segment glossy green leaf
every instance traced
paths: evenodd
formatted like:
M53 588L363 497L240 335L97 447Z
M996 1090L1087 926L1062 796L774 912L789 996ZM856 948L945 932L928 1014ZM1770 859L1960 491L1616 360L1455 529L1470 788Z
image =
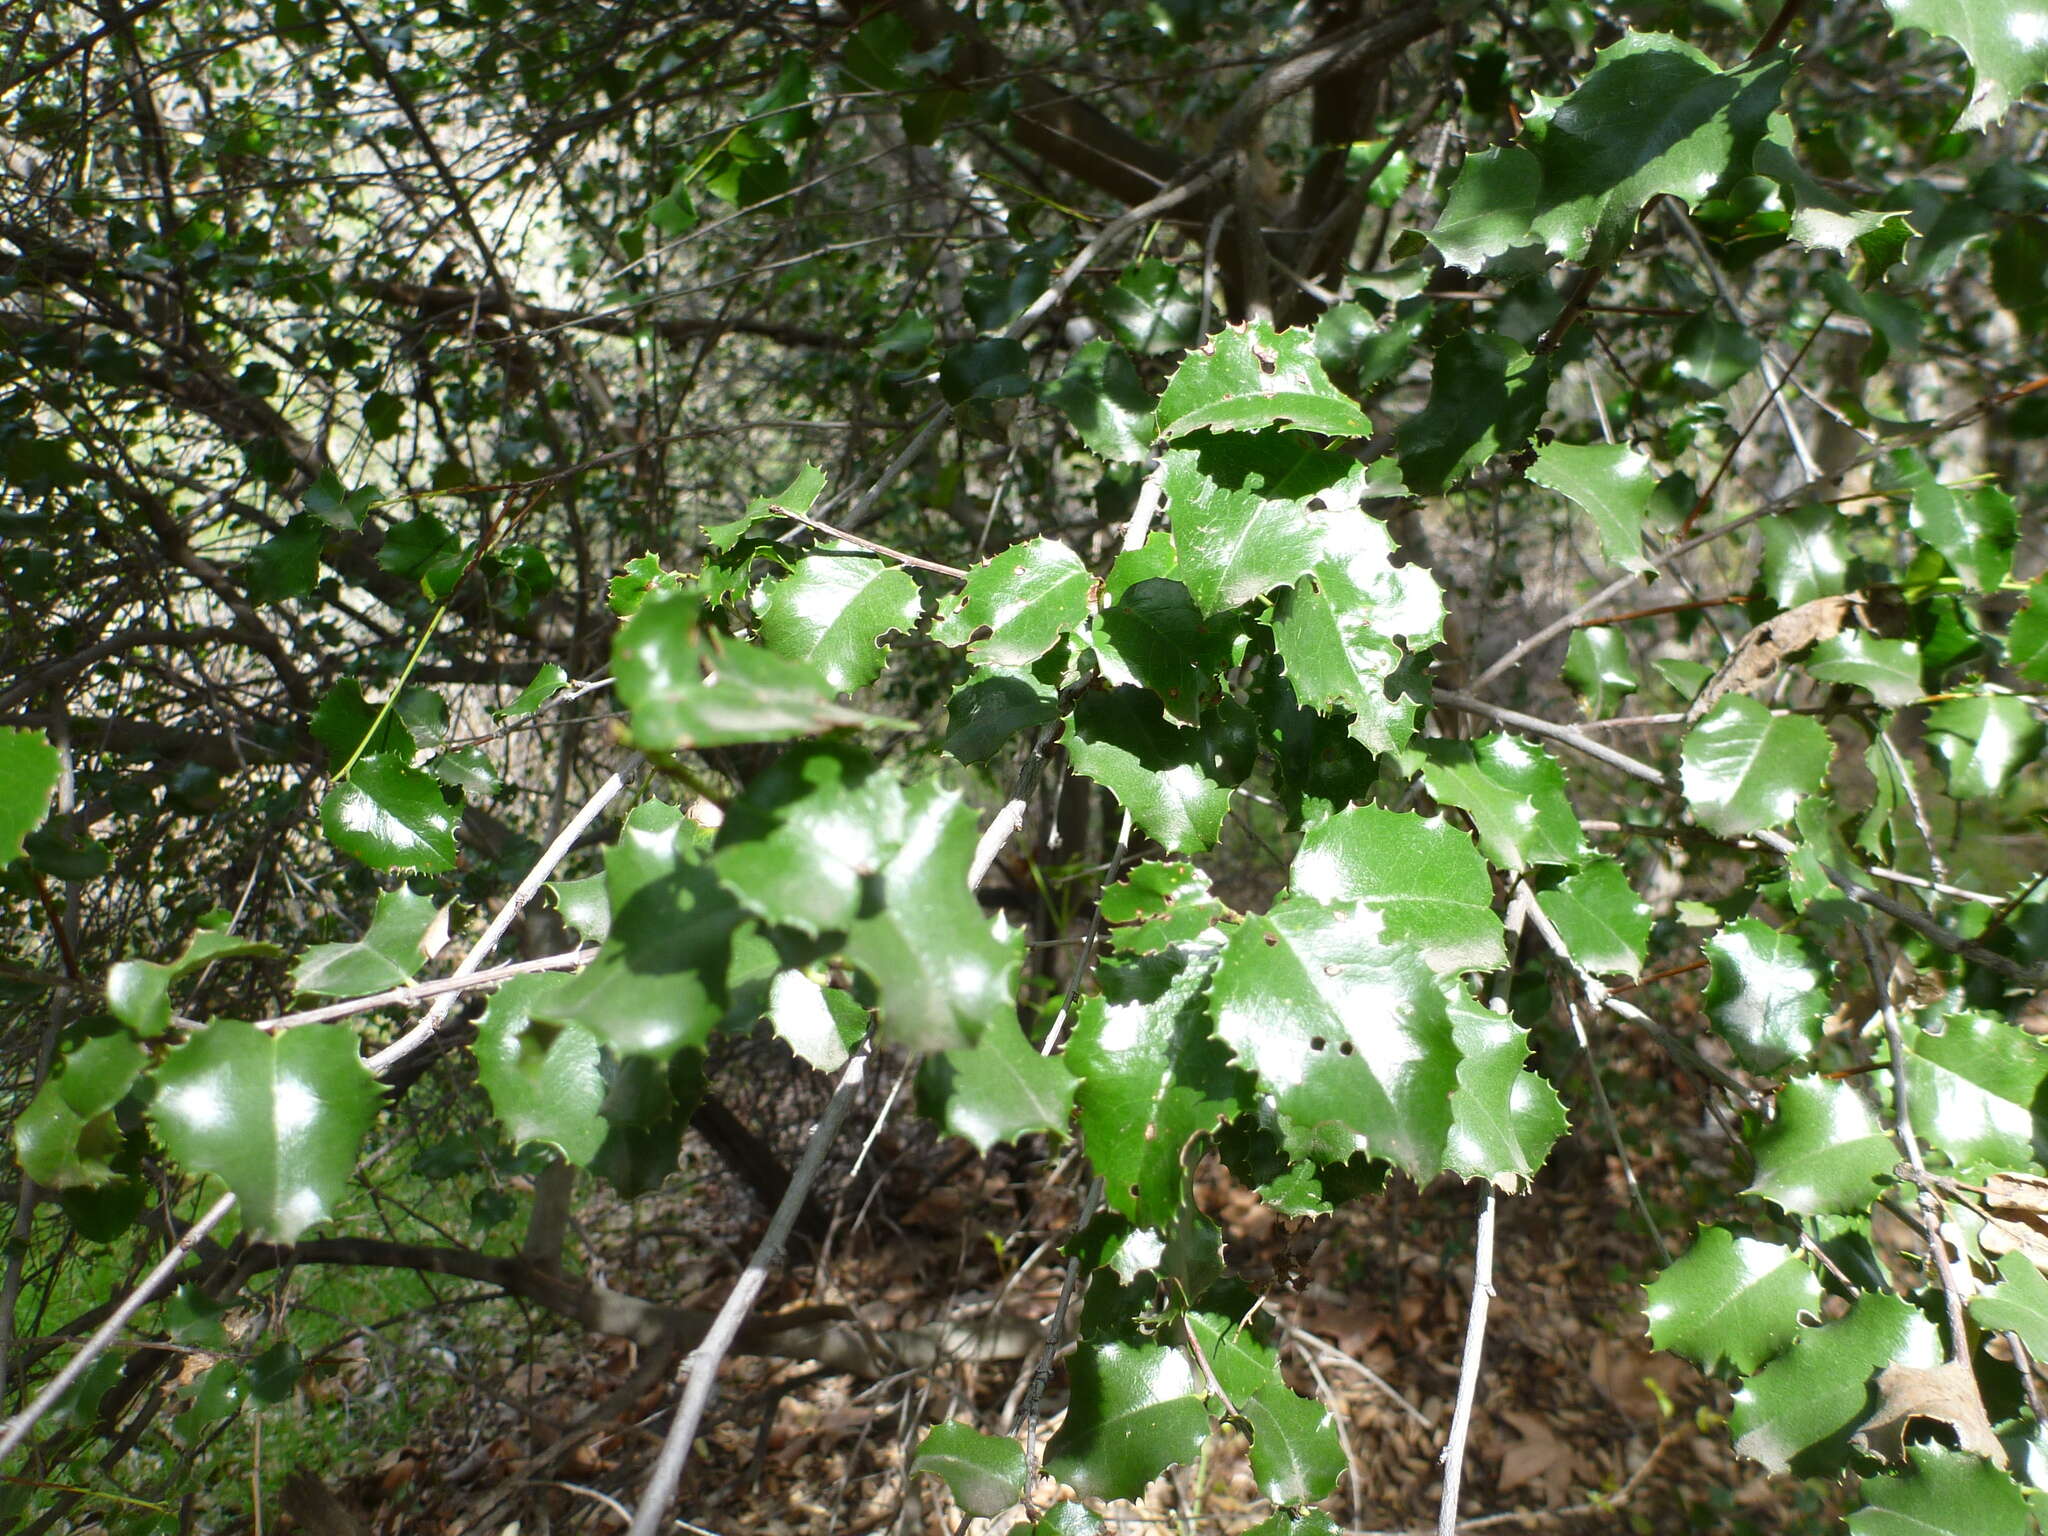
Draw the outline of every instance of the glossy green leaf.
M1732 838L1790 820L1800 800L1821 788L1833 747L1824 727L1804 716L1773 716L1765 704L1741 694L1723 698L1687 736L1681 750L1682 789L1699 825L1718 835Z
M1764 356L1763 342L1745 325L1707 308L1680 327L1672 339L1671 373L1701 399L1723 396L1756 368Z
M556 1148L570 1163L588 1167L611 1129L601 1113L607 1091L598 1036L579 1024L537 1022L532 1014L568 984L570 978L556 973L509 978L492 995L480 1022L473 1048L479 1079L509 1142L517 1148L536 1141Z
M1612 262L1632 241L1640 209L1662 194L1695 206L1727 179L1747 175L1790 66L1781 54L1723 71L1691 44L1655 32L1628 32L1600 54L1570 96L1542 99L1525 114L1519 143L1468 157L1431 239L1450 264L1475 272L1510 250L1533 246L1544 257L1593 264Z
M914 579L890 562L850 549L832 549L799 560L787 575L765 585L757 602L762 643L777 656L812 667L835 691L848 692L868 686L880 674L885 660L882 637L893 632L913 633L922 614L922 601Z
M1504 960L1503 926L1493 910L1493 884L1486 865L1468 835L1439 818L1364 806L1342 810L1308 829L1291 870L1290 886L1295 895L1354 910L1372 937L1388 947L1413 948L1440 974L1493 969Z
M950 646L968 645L970 658L982 666L1024 667L1048 651L1086 618L1091 577L1077 554L1066 545L1050 539L1034 539L1017 544L971 569L957 608L933 626L932 637Z
M425 764L426 770L438 782L464 793L487 800L503 792L504 783L486 750L479 745L438 753Z
M59 1066L14 1121L13 1138L23 1172L40 1184L55 1190L85 1189L105 1184L117 1175L113 1165L125 1142L113 1112L148 1062L142 1045L127 1032L93 1035L67 1048Z
M367 701L357 680L344 677L323 698L307 723L312 737L326 747L330 760L337 766L356 756L359 745L367 755L395 753L409 761L417 746L396 709L381 711Z
M1553 441L1540 448L1528 472L1529 480L1566 496L1592 519L1604 554L1613 562L1632 569L1642 563L1642 527L1658 478L1648 459L1623 443L1576 445Z
M1928 742L1943 763L1948 793L1957 799L1992 798L2002 793L2014 774L2040 756L2043 742L2043 726L2027 702L2015 696L1987 694L1949 700L1930 709L1924 725Z
M1680 1353L1708 1371L1726 1365L1743 1374L1751 1373L1793 1341L1805 1316L1820 1317L1822 1290L1814 1269L1796 1248L1737 1235L1724 1227L1704 1227L1690 1249L1646 1287L1644 1311L1654 1347Z
M1564 772L1546 750L1507 734L1493 734L1470 741L1432 739L1419 742L1420 770L1431 795L1441 804L1462 809L1474 822L1482 851L1496 866L1513 871L1538 864L1575 865L1585 854L1584 836L1568 797Z
M1229 660L1229 635L1210 632L1186 587L1174 579L1152 578L1133 583L1097 615L1090 627L1089 637L1102 677L1112 685L1145 687L1158 695L1167 714L1187 725L1199 724L1204 696L1222 691L1217 677Z
M1349 1466L1333 1414L1323 1403L1304 1397L1277 1380L1236 1404L1250 1431L1249 1461L1261 1493L1272 1502L1290 1505L1313 1504L1329 1496Z
M1860 1491L1863 1507L1848 1514L1849 1536L2031 1536L2039 1529L2025 1496L2011 1475L1978 1456L1936 1444L1915 1444L1905 1448L1910 1470L1865 1478Z
M653 593L614 639L613 663L617 695L631 713L633 740L640 748L662 750L780 740L846 727L895 724L838 705L829 697L833 687L814 667L722 634L706 622L700 603L688 593Z
M0 728L0 866L11 861L22 853L23 839L44 822L61 775L61 758L40 731L10 727Z
M1570 876L1552 888L1536 893L1539 907L1559 933L1573 962L1588 973L1639 976L1647 954L1653 915L1636 894L1620 864L1602 860Z
M1024 1447L1012 1437L985 1435L962 1423L945 1423L933 1427L920 1444L911 1464L912 1471L933 1473L944 1480L961 1510L970 1516L995 1517L1021 1501L1027 1473Z
M1421 700L1404 692L1402 670L1408 658L1402 647L1384 633L1371 604L1347 600L1347 595L1311 581L1280 594L1271 624L1281 665L1300 705L1320 712L1343 711L1352 736L1370 751L1391 752L1405 748L1414 737Z
M2025 606L2012 620L2006 641L2006 657L2009 664L2024 677L2035 682L2048 682L2048 578L2041 578L2029 587Z
M1405 422L1398 432L1398 458L1406 485L1418 495L1437 495L1496 454L1521 447L1534 431L1544 411L1552 375L1548 358L1530 354L1516 340L1496 332L1467 330L1448 340L1435 354L1428 405Z
M786 968L775 975L769 987L767 1016L776 1035L799 1058L821 1072L836 1072L845 1065L871 1023L867 1012L843 990L823 987L800 971Z
M1154 404L1126 353L1106 339L1096 338L1077 348L1060 378L1043 393L1062 412L1090 451L1111 462L1138 463L1147 459L1157 431Z
M1822 958L1796 936L1776 932L1756 919L1740 919L1704 946L1711 974L1702 1003L1716 1031L1726 1040L1744 1067L1759 1074L1775 1074L1804 1057L1818 1045L1828 1004Z
M1879 1185L1898 1160L1899 1151L1873 1109L1849 1082L1806 1077L1787 1084L1777 1095L1775 1116L1769 1128L1750 1142L1756 1158L1755 1176L1747 1192L1764 1196L1790 1214L1853 1213L1868 1209L1879 1193Z
M356 762L348 780L331 788L320 803L322 829L334 847L377 869L440 872L455 868L456 854L453 834L458 815L432 776L409 766L403 754L392 752L369 755Z
M1225 739L1228 727L1196 729L1179 726L1165 717L1160 699L1145 690L1124 688L1084 695L1069 718L1062 738L1075 771L1109 789L1137 825L1173 853L1198 853L1212 846L1219 835L1234 785L1241 781L1250 763L1234 764L1237 742Z
M558 987L527 996L530 1015L544 1023L581 1026L622 1055L642 1055L665 1061L681 1047L701 1048L725 1012L734 937L745 916L699 853L697 831L674 807L652 800L634 809L605 858L605 881L611 916L608 934L587 968Z
M1013 1021L1020 946L1018 936L998 937L968 889L966 875L977 839L976 815L957 797L930 781L908 785L851 747L821 742L790 750L730 807L714 855L719 875L747 907L768 921L814 935L831 935L834 946L878 984L882 1027L892 1038L915 1049L954 1049L973 1043L985 1028Z
M267 959L280 957L283 951L273 944L239 938L218 925L203 925L195 930L178 956L167 962L124 960L110 968L105 984L109 1009L135 1036L152 1039L166 1032L171 1022L169 990L172 983L222 959Z
M1163 456L1165 502L1171 517L1176 573L1205 615L1232 609L1317 571L1357 563L1350 550L1354 541L1369 540L1383 552L1390 547L1382 527L1358 512L1379 493L1368 470L1348 455L1325 449L1300 434L1211 434L1192 445L1172 448ZM1425 573L1406 570L1388 578L1433 591ZM1428 621L1419 626L1404 631L1423 636Z
M1226 908L1211 892L1207 879L1191 863L1148 861L1132 867L1122 880L1103 889L1099 905L1104 921L1114 926L1109 941L1121 955L1150 954L1198 939L1226 918Z
M651 592L684 590L689 584L688 579L681 574L664 569L658 556L648 553L627 561L619 574L610 581L607 588L607 603L612 612L621 619L629 618L638 612ZM546 676L550 666L543 665L540 676Z
M1911 492L1909 517L1915 533L1943 556L1969 590L1983 593L1997 589L2009 572L2017 535L2017 516L2011 497L1988 485L1958 491L1942 485L1924 458L1913 449L1895 450L1885 461L1887 479Z
M1254 431L1274 425L1294 426L1329 437L1370 437L1372 423L1330 380L1316 352L1314 331L1306 329L1276 331L1263 321L1228 326L1186 356L1169 381L1159 401L1157 413L1160 436L1169 440L1197 430Z
M987 1020L973 1048L945 1051L927 1057L919 1074L919 1102L925 1113L952 1134L962 1136L985 1154L997 1144L1042 1131L1065 1137L1077 1085L1065 1055L1043 1056L1023 1034L1013 1018Z
M168 1053L154 1074L156 1092L148 1116L162 1145L189 1173L217 1175L238 1198L245 1229L287 1243L331 1213L347 1188L360 1144L379 1108L380 1092L351 1031L310 1027L269 1034L238 1020L216 1019Z
M1974 74L1974 87L1957 126L1964 129L1982 129L1998 123L2017 99L2048 78L2048 29L2039 25L2040 12L2024 9L2008 0L1884 0L1896 29L1916 28L1961 45Z
M1107 1205L1144 1227L1165 1227L1189 1196L1185 1158L1190 1142L1244 1108L1244 1086L1209 1024L1208 994L1221 952L1216 946L1185 946L1100 967L1100 993L1086 1001L1064 1057L1082 1080L1078 1095L1081 1129Z
M1027 1527L1017 1527L1017 1536L1099 1536L1104 1529L1103 1521L1084 1505L1074 1500L1062 1500L1046 1510L1037 1522Z
M408 983L428 958L428 935L440 910L433 898L402 887L379 896L370 926L360 941L316 945L308 949L292 969L293 989L306 996L353 997L381 991Z
M1936 1326L1923 1312L1888 1294L1867 1293L1856 1299L1845 1317L1814 1327L1801 1327L1791 1346L1738 1389L1728 1424L1737 1452L1777 1472L1791 1471L1804 1477L1841 1471L1849 1464L1849 1436L1865 1417L1871 1378L1890 1364L1930 1367L1940 1364L1943 1354Z
M1290 1509L1277 1512L1244 1532L1242 1536L1340 1536L1340 1528L1331 1516L1320 1510L1301 1510Z
M1805 661L1808 674L1820 681L1858 686L1870 694L1878 703L1892 709L1917 701L1923 694L1921 653L1915 642L1878 639L1861 630L1851 630L1818 643Z
M1615 626L1575 627L1569 638L1563 676L1593 718L1601 718L1612 712L1619 702L1640 688L1641 678L1630 652L1626 636Z
M1445 1168L1466 1177L1484 1178L1510 1193L1526 1187L1568 1125L1566 1110L1550 1082L1524 1066L1529 1056L1528 1032L1504 1014L1495 1014L1462 996L1452 999L1451 1014L1458 1051L1457 1088L1451 1099L1452 1122L1446 1145Z
M1905 1033L1910 1110L1915 1130L1928 1143L1941 1149L1958 1167L2025 1168L2048 1155L2048 1046L2010 1021L1994 1015L1956 1011L1939 1020L1939 1034L1928 1027L1908 1027Z
M1838 595L1848 590L1847 522L1839 509L1832 507L1812 507L1779 514L1762 524L1763 549L1761 573L1762 590L1783 609L1795 608L1821 597Z
M1359 1151L1392 1160L1424 1180L1442 1167L1459 1058L1446 1001L1426 963L1411 950L1385 947L1377 941L1378 924L1345 910L1296 897L1280 902L1266 916L1249 918L1233 933L1213 988L1216 1031L1309 1144L1289 1147L1337 1161Z
M1027 668L977 668L947 702L948 729L944 749L962 762L972 764L990 760L1015 734L1049 724L1056 718L1057 687Z
M1135 1339L1110 1338L1097 1342L1084 1340L1069 1358L1070 1404L1063 1426L1046 1447L1045 1471L1086 1498L1107 1500L1139 1497L1149 1482L1175 1464L1194 1460L1209 1432L1210 1420L1196 1367L1181 1349Z
M808 514L824 489L826 478L822 469L807 463L781 491L753 499L739 518L723 524L705 526L703 530L710 548L717 553L728 553L741 538L759 523L785 513ZM641 563L635 560L627 569L633 572ZM651 576L660 569L657 565L653 570L641 573Z
M351 492L335 473L330 469L322 472L303 492L302 501L307 511L331 527L348 533L359 530L366 515L376 504L380 494L374 486L361 486Z
M1160 355L1184 350L1200 341L1202 310L1200 299L1187 287L1181 266L1152 256L1128 268L1098 296L1103 316L1122 345L1142 355Z
M937 382L948 404L958 407L972 402L1014 399L1032 393L1029 356L1020 342L1004 337L987 337L964 342L950 349L941 361Z
M2038 1358L2048 1354L2048 1280L2025 1254L2012 1251L1996 1261L2002 1281L1983 1290L1968 1303L1971 1317L1986 1330L2013 1332Z

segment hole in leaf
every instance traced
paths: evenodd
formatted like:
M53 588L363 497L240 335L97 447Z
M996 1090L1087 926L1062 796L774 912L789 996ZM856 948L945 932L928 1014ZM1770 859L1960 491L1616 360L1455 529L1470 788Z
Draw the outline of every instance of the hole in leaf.
M1327 1045L1326 1038L1319 1035L1311 1037L1309 1044L1311 1051L1323 1051Z

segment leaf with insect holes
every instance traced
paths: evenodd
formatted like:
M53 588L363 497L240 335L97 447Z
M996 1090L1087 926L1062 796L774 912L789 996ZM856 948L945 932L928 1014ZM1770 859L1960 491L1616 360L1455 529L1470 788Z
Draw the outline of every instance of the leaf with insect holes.
M1369 437L1374 429L1369 419L1331 382L1316 352L1314 331L1305 329L1275 331L1268 323L1256 321L1228 326L1185 357L1165 388L1156 410L1160 437L1171 440L1197 430L1254 431L1276 425L1295 427L1331 437Z
M1023 667L1043 655L1086 618L1091 577L1077 554L1065 544L1044 538L1021 542L974 567L968 574L958 606L933 626L932 637L945 645L968 647L970 659L980 666Z

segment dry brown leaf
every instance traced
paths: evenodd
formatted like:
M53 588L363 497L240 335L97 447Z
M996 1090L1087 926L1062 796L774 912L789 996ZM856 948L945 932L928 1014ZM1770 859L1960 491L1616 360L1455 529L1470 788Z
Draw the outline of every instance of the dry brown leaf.
M1728 659L1698 693L1687 713L1687 725L1694 724L1728 693L1752 691L1775 676L1789 658L1814 644L1835 637L1847 624L1856 600L1850 596L1832 596L1815 599L1779 614L1753 628L1738 643Z
M1952 1427L1961 1449L1986 1458L2001 1468L2008 1466L2006 1454L1988 1419L1975 1374L1966 1361L1950 1361L1935 1367L1891 1365L1878 1375L1879 1409L1854 1436L1854 1442L1891 1462L1903 1459L1904 1436L1912 1419L1934 1420Z

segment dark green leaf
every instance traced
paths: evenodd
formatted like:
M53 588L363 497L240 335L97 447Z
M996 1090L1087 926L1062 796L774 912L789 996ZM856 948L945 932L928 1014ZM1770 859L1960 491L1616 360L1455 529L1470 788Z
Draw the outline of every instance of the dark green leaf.
M1336 1161L1360 1151L1396 1161L1422 1180L1442 1168L1459 1056L1444 995L1420 955L1376 942L1377 924L1306 899L1288 898L1263 917L1249 918L1233 933L1214 985L1215 1029L1309 1144L1289 1147Z
M1888 1176L1899 1152L1872 1108L1849 1083L1820 1077L1794 1080L1779 1091L1773 1124L1752 1142L1756 1161L1755 1176L1748 1192L1766 1197L1792 1215L1866 1211L1879 1194L1879 1181Z
M532 714L569 683L568 675L560 666L553 663L544 663L531 682L526 685L509 705L491 712L497 720L517 719Z
M492 798L503 791L504 783L486 750L481 745L440 752L426 762L426 769L438 782L465 793L486 799Z
M1821 681L1860 686L1882 705L1894 709L1918 700L1923 694L1921 653L1913 641L1895 641L1876 638L1860 630L1850 630L1816 644L1806 661L1808 674Z
M1330 1496L1349 1464L1331 1411L1321 1403L1301 1396L1277 1381L1236 1403L1250 1430L1249 1462L1262 1494L1276 1503L1292 1505L1312 1504Z
M1911 492L1910 519L1913 529L1928 544L1940 552L1968 589L1978 592L1996 591L2008 573L2016 540L2017 520L2012 499L1991 486L1959 491L1943 486L1923 457L1911 448L1894 451L1884 463L1889 480Z
M1687 736L1681 750L1683 792L1699 825L1720 836L1735 837L1789 821L1802 798L1820 789L1833 748L1825 729L1813 719L1795 715L1776 716L1761 702L1739 694L1723 698Z
M61 775L61 758L40 731L5 726L0 729L0 866L21 855L24 837L43 823Z
M1492 969L1503 961L1503 926L1493 910L1493 887L1486 865L1468 836L1442 819L1362 805L1338 812L1309 828L1292 867L1290 885L1295 895L1354 910L1369 936L1390 947L1414 949L1440 974Z
M1198 939L1226 918L1226 909L1211 893L1207 879L1190 863L1148 861L1134 866L1121 881L1104 889L1099 902L1104 921L1115 926L1109 940L1121 955L1150 954Z
M1916 1444L1905 1448L1911 1470L1867 1478L1861 1485L1862 1507L1848 1515L1849 1536L2031 1536L2038 1528L2025 1495L2010 1475L1980 1457L1935 1444Z
M1369 419L1330 381L1316 353L1314 332L1304 329L1277 331L1263 321L1229 326L1186 356L1169 381L1159 401L1157 414L1160 437L1169 440L1197 430L1252 431L1285 424L1336 438L1368 437L1373 429Z
M1843 1470L1849 1462L1849 1436L1867 1413L1870 1379L1890 1364L1931 1367L1941 1363L1942 1349L1936 1327L1923 1312L1888 1294L1866 1293L1857 1299L1846 1316L1818 1327L1801 1327L1789 1348L1738 1390L1728 1426L1738 1452L1777 1472L1790 1470L1804 1477Z
M351 532L359 530L364 518L377 501L378 493L374 486L361 486L351 492L331 469L323 471L303 492L303 504L309 513L337 530Z
M1198 1454L1211 1426L1196 1368L1183 1351L1155 1343L1111 1338L1096 1342L1084 1340L1069 1359L1070 1404L1065 1422L1046 1448L1045 1471L1085 1497L1106 1500L1138 1497L1153 1478Z
M1011 1019L988 1020L974 1046L928 1056L920 1073L919 1096L923 1111L952 1134L963 1137L985 1154L995 1146L1039 1131L1065 1137L1077 1085L1064 1056L1041 1056Z
M1228 661L1228 636L1209 633L1186 587L1176 580L1156 578L1135 582L1093 620L1089 636L1103 678L1113 685L1146 687L1158 695L1167 713L1185 725L1199 724L1204 693L1221 690L1215 679Z
M1762 588L1783 610L1797 607L1822 597L1838 595L1848 590L1848 556L1843 515L1833 507L1810 507L1772 517L1763 524Z
M1522 247L1538 247L1544 257L1592 264L1612 262L1633 238L1640 208L1662 194L1695 206L1725 180L1747 174L1790 65L1781 54L1723 72L1701 51L1673 37L1650 32L1628 32L1601 53L1576 90L1560 100L1543 100L1524 116L1521 143L1469 157L1431 238L1449 263L1477 273L1492 258Z
M331 1212L347 1188L361 1141L381 1102L376 1080L360 1058L353 1032L312 1026L271 1035L238 1020L216 1019L166 1056L154 1074L156 1093L148 1114L164 1147L190 1173L218 1175L237 1196L246 1230L288 1243Z
M697 852L698 833L673 806L650 801L634 809L605 858L605 879L611 914L609 933L588 968L559 987L526 994L530 1016L548 1024L581 1026L622 1055L643 1055L664 1061L684 1046L701 1048L725 1012L734 936L746 917Z
M834 550L800 559L789 574L766 585L757 603L761 616L760 635L769 652L812 667L837 691L848 692L868 686L880 674L884 663L883 635L913 632L922 614L922 600L915 582L905 571L877 558L849 550Z
M1599 718L1609 714L1619 702L1640 687L1641 681L1623 632L1615 626L1576 627L1570 634L1563 677L1569 686L1579 695L1590 717Z
M1428 404L1399 428L1399 463L1407 486L1419 495L1437 495L1497 453L1519 448L1535 429L1545 409L1551 376L1548 359L1530 354L1512 338L1493 332L1467 330L1447 341L1436 353Z
M1111 462L1136 463L1145 461L1157 432L1153 404L1126 353L1100 337L1077 349L1061 377L1044 394L1068 419L1090 451Z
M1568 1125L1565 1107L1548 1081L1524 1067L1529 1053L1527 1032L1506 1015L1493 1013L1460 995L1450 1002L1455 1041L1460 1053L1456 1089L1451 1100L1452 1122L1446 1144L1445 1167L1463 1176L1483 1178L1510 1192L1526 1187Z
M1623 444L1576 445L1553 441L1540 448L1528 473L1530 480L1570 498L1592 519L1606 558L1632 569L1642 564L1642 526L1659 479L1646 457Z
M1213 946L1181 945L1163 953L1103 966L1098 973L1102 991L1085 1004L1064 1058L1082 1081L1078 1094L1081 1130L1109 1206L1144 1227L1166 1227L1188 1197L1185 1157L1190 1142L1242 1109L1243 1086L1209 1027L1208 993L1221 951Z
M1750 328L1709 309L1693 317L1673 336L1671 372L1701 398L1721 397L1757 367L1763 356L1763 344Z
M1775 1074L1804 1057L1818 1045L1828 1001L1821 984L1823 961L1810 947L1793 935L1778 933L1753 918L1735 922L1705 946L1711 976L1702 1002L1711 1022L1747 1069L1762 1074Z
M143 1047L127 1032L90 1036L69 1048L56 1071L14 1121L14 1140L21 1167L30 1178L51 1189L70 1190L99 1186L116 1176L114 1164L125 1140L112 1112L123 1099L147 1062Z
M2043 728L2027 702L2014 696L1987 694L1949 700L1930 709L1924 723L1928 741L1943 763L1949 795L1958 799L1993 798L2001 794L2014 773L2041 756Z
M2048 1108L2048 1046L2012 1023L1994 1015L1953 1011L1940 1019L1939 1034L1928 1027L1909 1027L1905 1035L1911 1116L1917 1133L1961 1167L2025 1168L2048 1153L2048 1128L2041 1117Z
M1021 668L986 668L977 670L953 694L947 703L948 727L944 749L963 763L981 763L993 757L1014 734L1053 722L1058 689L1038 677L1034 671Z
M1538 904L1563 940L1573 962L1589 973L1639 976L1647 952L1652 924L1650 910L1640 901L1619 863L1602 860L1566 878L1553 888L1537 893Z
M607 1094L597 1036L580 1025L535 1022L531 1014L570 980L559 974L511 977L494 992L481 1020L473 1047L479 1078L513 1147L537 1142L554 1147L572 1164L589 1166L610 1130L600 1112Z
M631 712L634 743L646 749L663 750L786 739L846 727L895 724L839 705L830 699L831 685L815 668L722 634L707 623L699 601L685 593L653 593L617 636L612 657L618 696Z
M328 840L338 849L377 869L439 872L452 869L457 861L453 833L458 816L432 777L409 766L403 753L381 752L358 759L348 780L331 788L321 803L321 823Z
M428 957L428 934L439 912L434 899L402 887L379 896L371 925L360 941L317 945L308 949L292 970L293 990L309 996L354 997L385 990L408 982Z
M972 569L957 608L934 625L932 637L948 645L970 645L970 656L979 665L1021 667L1043 655L1086 618L1091 580L1078 555L1065 545L1047 538L1020 542Z
M1727 1365L1744 1374L1752 1373L1794 1339L1803 1316L1819 1317L1822 1289L1814 1270L1795 1248L1737 1235L1724 1227L1702 1227L1691 1249L1646 1287L1644 1310L1653 1346L1682 1354L1708 1371Z
M1062 738L1075 771L1108 788L1139 827L1173 853L1198 853L1212 846L1219 834L1233 788L1245 775L1215 748L1214 732L1181 727L1167 720L1158 696L1138 689L1124 688L1085 695L1077 704Z
M2000 122L2013 102L2048 77L2048 31L2037 25L2039 13L2020 9L2007 0L1885 0L1895 28L1917 28L1961 45L1974 73L1974 88L1957 126L1964 129L1982 129Z
M1468 742L1433 739L1419 743L1420 770L1431 795L1440 803L1466 811L1477 829L1480 847L1495 865L1513 871L1535 864L1574 865L1585 855L1584 836L1569 800L1563 771L1546 750L1506 734L1494 734Z
M1200 340L1201 301L1184 286L1180 267L1154 257L1143 261L1125 271L1099 298L1102 312L1119 342L1140 355L1160 355L1184 350Z
M1022 1499L1026 1476L1025 1448L1013 1438L985 1435L964 1424L947 1423L934 1426L922 1441L912 1461L912 1470L935 1474L945 1481L961 1510L971 1516L992 1517L1002 1514Z
M1032 389L1028 355L1020 342L1008 338L994 337L965 342L949 350L941 362L938 376L941 392L948 403L957 407L971 401L1012 399L1030 394Z
M251 549L246 561L244 581L251 601L262 606L308 595L318 579L325 531L321 520L305 513L292 517L281 531Z

